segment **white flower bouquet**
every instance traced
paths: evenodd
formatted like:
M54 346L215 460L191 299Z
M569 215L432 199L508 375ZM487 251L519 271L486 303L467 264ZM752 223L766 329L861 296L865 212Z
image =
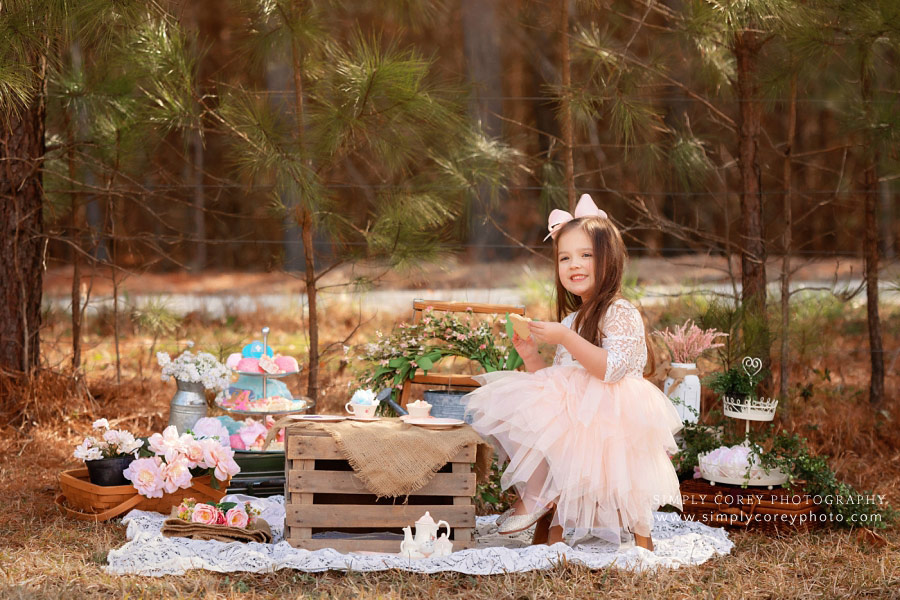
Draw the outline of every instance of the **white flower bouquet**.
M202 383L206 390L220 390L227 389L230 384L230 370L210 353L202 352L195 354L187 350L173 360L167 352L157 352L157 361L162 368L162 380L167 381L171 377L183 382Z
M104 418L93 422L93 428L98 431L98 437L90 436L86 437L81 444L77 446L74 452L74 457L84 461L90 461L108 458L115 458L131 456L136 456L139 450L143 445L143 441L136 439L130 432L110 429L108 420Z

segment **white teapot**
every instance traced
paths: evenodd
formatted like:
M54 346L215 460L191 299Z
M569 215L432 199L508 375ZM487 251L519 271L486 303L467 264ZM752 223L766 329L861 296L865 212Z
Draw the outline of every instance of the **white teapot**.
M436 522L427 511L420 519L415 522L416 535L413 539L411 528L408 526L403 528L404 538L400 548L401 554L408 558L420 558L434 556L444 556L452 552L452 544L449 540L450 530L449 524L443 520ZM446 533L441 536L440 543L436 544L438 533L441 526L446 527Z

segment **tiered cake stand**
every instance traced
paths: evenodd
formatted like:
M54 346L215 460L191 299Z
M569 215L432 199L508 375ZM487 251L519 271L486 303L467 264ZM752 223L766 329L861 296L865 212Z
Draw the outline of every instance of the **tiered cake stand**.
M217 404L221 409L229 413L238 415L264 417L267 415L284 415L301 413L305 412L315 404L314 401L308 398L291 398L292 402L297 406L281 410L243 410L227 406L218 401ZM261 378L262 398L268 398L268 379L278 379L298 374L299 371L288 372L273 374L264 372L260 373L256 372L246 372L234 370L233 372L243 377L256 378ZM263 354L266 354L268 348L267 343L267 338L270 330L269 327L262 327L263 343Z
M698 455L699 468L701 476L713 485L717 483L744 486L763 486L769 489L782 485L788 481L788 475L776 469L772 469L767 472L761 468L755 468L756 473L747 474L747 468L730 465L715 464L708 459L710 452ZM726 417L745 420L745 440L743 444L749 446L749 435L750 421L773 421L778 403L777 399L758 397L737 398L726 396L723 399L723 412ZM752 388L762 368L762 362L760 358L745 357L742 361L742 367L750 379Z
M242 471L231 479L228 493L242 493L253 496L262 497L285 493L285 453L283 449L268 449L263 451L255 450L235 450L235 459ZM315 402L307 398L293 399L297 407L285 410L265 411L242 410L229 407L217 402L221 409L233 415L251 416L262 420L268 415L274 416L303 413L313 407ZM234 372L242 377L261 378L262 398L268 398L268 380L284 378L299 373L298 371L274 374L264 373L249 373L235 370ZM270 331L269 327L262 327L263 353L267 351L267 338Z

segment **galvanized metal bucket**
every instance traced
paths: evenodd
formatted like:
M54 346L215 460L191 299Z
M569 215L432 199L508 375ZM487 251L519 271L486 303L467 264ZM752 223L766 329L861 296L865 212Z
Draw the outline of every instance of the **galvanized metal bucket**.
M199 419L207 416L207 404L203 384L199 382L186 382L176 379L177 390L170 403L170 413L168 425L174 425L180 434L192 428Z
M429 390L424 392L424 400L432 405L430 412L431 416L442 418L451 418L464 420L471 424L472 420L471 416L466 417L465 412L467 403L464 401L464 397L469 393L468 391L444 389L446 390Z

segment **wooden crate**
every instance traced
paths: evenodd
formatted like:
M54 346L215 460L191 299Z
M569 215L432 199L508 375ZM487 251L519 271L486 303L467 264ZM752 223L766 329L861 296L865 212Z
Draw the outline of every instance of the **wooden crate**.
M444 520L450 524L454 551L474 547L475 510L472 500L476 490L476 477L471 467L477 453L475 444L466 447L425 485L405 498L376 498L357 478L349 464L339 452L333 438L325 432L308 428L288 427L286 437L285 538L293 547L311 550L330 548L343 552L358 551L399 552L400 541L385 534L402 534L402 527L410 526L426 512L430 512L435 521ZM363 536L356 539L322 539L312 537L320 532L335 532Z

